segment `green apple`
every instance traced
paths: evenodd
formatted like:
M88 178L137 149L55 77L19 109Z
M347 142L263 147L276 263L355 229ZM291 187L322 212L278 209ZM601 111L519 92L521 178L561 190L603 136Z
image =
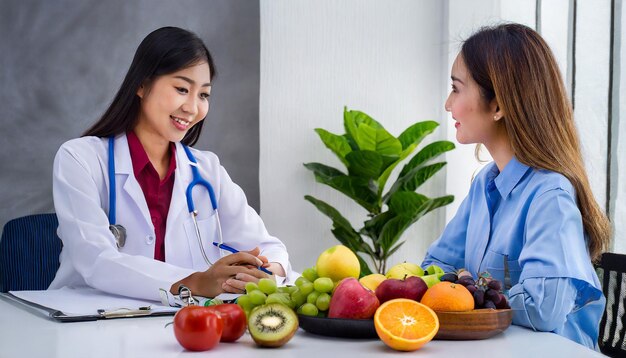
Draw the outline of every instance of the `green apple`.
M421 277L422 280L427 284L428 288L440 282L440 281L439 277L442 275L438 274L432 274L430 275L426 275Z
M425 271L427 275L432 275L436 274L440 277L444 274L445 274L444 270L440 267L436 265L433 264L433 265L428 266Z
M386 276L387 278L402 279L406 277L415 276L424 276L424 270L418 265L413 263L403 262L392 267L387 271Z

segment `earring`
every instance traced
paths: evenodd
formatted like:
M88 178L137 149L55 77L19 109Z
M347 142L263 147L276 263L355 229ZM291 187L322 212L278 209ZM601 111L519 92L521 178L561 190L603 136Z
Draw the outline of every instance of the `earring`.
M494 121L498 121L499 119L497 115L494 115Z

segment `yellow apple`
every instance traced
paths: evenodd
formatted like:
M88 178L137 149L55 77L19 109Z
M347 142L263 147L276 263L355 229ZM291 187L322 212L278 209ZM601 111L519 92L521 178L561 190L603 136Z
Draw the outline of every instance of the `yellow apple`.
M404 262L394 266L387 271L386 276L387 278L402 279L406 277L413 276L423 276L424 272L422 268L418 265L413 263Z
M363 277L359 279L359 282L364 286L374 292L381 282L387 279L388 278L384 275L376 273L375 273Z
M355 253L345 246L341 245L336 245L322 252L318 258L316 264L317 272L320 277L328 277L337 282L347 277L358 278L360 273L360 263Z

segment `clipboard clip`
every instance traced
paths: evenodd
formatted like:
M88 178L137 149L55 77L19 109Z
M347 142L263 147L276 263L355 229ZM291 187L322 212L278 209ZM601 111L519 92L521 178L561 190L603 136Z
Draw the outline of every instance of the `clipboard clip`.
M194 298L189 288L183 285L179 285L179 296L184 306L191 306L196 305L199 303Z
M132 317L145 316L151 314L151 306L143 306L145 307L140 307L136 309L123 308L109 309L111 310L98 309L97 311L100 316L104 318L113 318Z
M196 297L193 296L191 290L187 287L182 284L179 288L179 294L175 295L164 289L160 287L159 292L160 296L162 305L166 306L175 307L182 307L196 305L205 306L209 306L224 303L224 301L220 299L216 298L208 298L196 296Z

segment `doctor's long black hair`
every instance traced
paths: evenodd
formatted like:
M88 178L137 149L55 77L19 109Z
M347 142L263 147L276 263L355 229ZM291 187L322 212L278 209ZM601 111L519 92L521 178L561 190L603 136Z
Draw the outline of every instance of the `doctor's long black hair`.
M136 91L143 85L149 89L152 82L160 76L172 73L204 61L209 65L211 80L215 77L216 71L212 56L201 39L192 32L176 27L164 27L154 31L147 35L138 47L130 67L121 86L112 102L101 118L90 128L82 136L90 136L107 137L132 130L137 122L140 106L140 100ZM199 139L204 121L201 121L190 129L181 142L186 145L193 146Z

